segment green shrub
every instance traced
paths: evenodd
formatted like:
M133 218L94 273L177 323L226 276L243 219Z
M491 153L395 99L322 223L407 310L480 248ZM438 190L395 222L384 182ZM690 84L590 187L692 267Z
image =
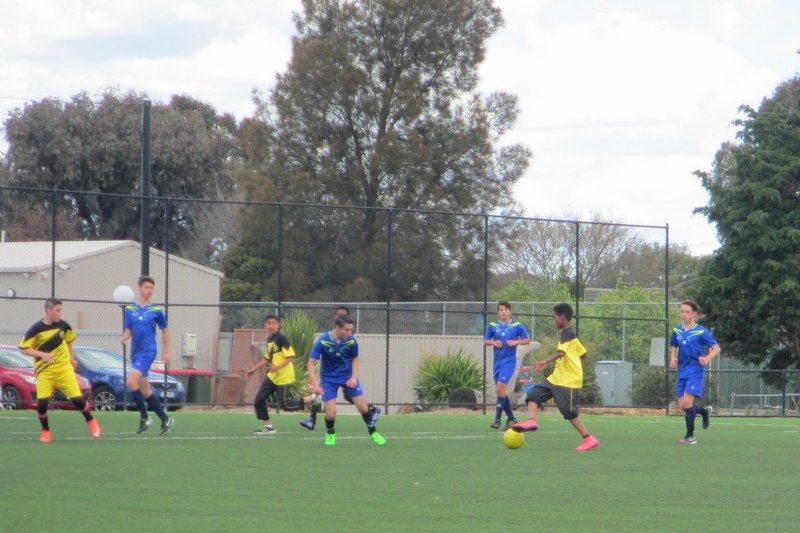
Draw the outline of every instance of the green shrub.
M675 373L669 373L669 386L665 389L665 371L663 367L648 367L634 373L633 379L631 400L634 406L647 407L659 407L666 406L668 402L674 399L675 392Z
M303 311L296 311L281 320L281 330L287 338L294 349L295 353L294 363L297 378L292 390L294 396L304 396L307 392L307 385L308 379L307 366L308 356L316 339L319 324Z
M450 395L454 390L462 388L483 389L482 367L460 347L458 350L449 349L445 355L437 354L423 354L423 358L419 364L413 383L414 389L422 405L427 406L434 404L447 404Z
M634 406L651 407L661 407L677 400L675 394L676 372L668 372L669 385L665 390L665 372L663 367L646 367L645 369L634 373L633 381L632 400ZM715 379L707 375L704 385L704 393L702 398L696 400L696 404L703 406L719 404L719 397Z
M594 363L590 362L588 357L582 361L583 375L583 385L579 395L581 405L603 405L603 395L597 380L596 371Z

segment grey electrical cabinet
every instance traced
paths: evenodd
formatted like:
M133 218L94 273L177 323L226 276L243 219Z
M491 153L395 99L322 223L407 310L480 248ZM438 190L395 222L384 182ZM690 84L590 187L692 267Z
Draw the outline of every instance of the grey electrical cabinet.
M632 402L631 397L633 366L631 362L623 361L600 361L596 363L596 370L597 382L603 396L603 405L608 406L631 406Z

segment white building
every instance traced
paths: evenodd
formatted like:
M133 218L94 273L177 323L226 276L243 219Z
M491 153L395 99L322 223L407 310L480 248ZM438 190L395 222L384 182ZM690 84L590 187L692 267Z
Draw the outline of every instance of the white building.
M121 306L113 301L112 293L119 285L127 285L135 289L141 266L141 245L134 241L47 241L43 242L0 242L0 344L17 344L28 327L44 315L43 300L51 296L64 300L64 320L68 321L79 336L75 345L85 345L120 351L119 337L122 326ZM153 301L167 305L173 368L194 368L210 370L218 332L220 287L223 273L173 255L151 248L149 259L150 275L157 281Z

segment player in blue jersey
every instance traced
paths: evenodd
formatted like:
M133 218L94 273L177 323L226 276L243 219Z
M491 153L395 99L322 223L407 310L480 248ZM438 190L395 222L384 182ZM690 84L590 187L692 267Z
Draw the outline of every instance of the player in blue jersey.
M322 408L321 401L317 394L313 393L311 395L304 397L304 402L310 406L311 415L309 419L300 420L299 424L309 430L314 430L316 425L317 415ZM382 411L380 407L372 404L368 404L368 408L371 415L373 424L377 422L379 416ZM344 305L339 305L335 311L334 318L340 316L350 316L350 309ZM353 404L353 399L344 391L344 398L348 403Z
M695 419L699 413L702 417L702 428L707 429L710 423L709 419L712 409L711 405L705 408L695 404L695 398L702 398L706 367L720 352L720 346L709 331L697 323L698 306L695 302L687 300L680 303L680 315L682 323L674 328L670 340L670 353L669 368L678 368L676 387L679 407L685 411L686 435L678 443L692 445L697 443L694 433Z
M167 434L174 421L166 414L159 399L153 393L148 380L149 370L157 355L156 328L162 329L162 358L167 366L170 362L170 337L164 308L151 302L155 284L153 278L143 275L138 279L139 301L126 306L124 310L124 331L120 341L123 345L131 338L131 348L130 352L131 370L127 377L126 384L139 410L141 417L137 433L141 433L147 429L151 422L147 411L148 405L161 421L161 435Z
M495 421L489 426L494 429L500 428L502 413L506 412L507 418L506 429L510 428L516 421L507 392L507 386L516 369L517 357L517 346L528 345L531 341L527 331L522 323L511 318L511 304L506 301L500 301L497 307L498 320L492 321L487 329L484 339L484 345L493 347L493 379L496 384L496 393L497 399Z
M370 436L375 444L382 446L387 442L376 430L376 424L369 410L359 378L360 365L358 344L352 333L354 321L350 316L336 316L332 330L321 335L315 343L309 355L309 360L307 365L312 392L322 394L322 400L324 404L326 433L325 445L331 446L335 445L335 430L336 404L339 387L352 399L353 404L361 415ZM319 380L317 376L316 361L320 363Z

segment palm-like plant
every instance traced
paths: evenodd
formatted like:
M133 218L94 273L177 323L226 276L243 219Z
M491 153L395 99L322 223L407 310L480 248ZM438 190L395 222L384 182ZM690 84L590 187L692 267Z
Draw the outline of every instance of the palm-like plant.
M460 348L456 350L449 349L445 355L437 354L425 354L419 365L413 384L414 389L422 405L439 404L447 404L450 395L454 390L462 388L471 388L477 390L483 389L483 380L481 368L474 358Z
M281 330L289 341L295 352L294 364L298 379L294 383L292 391L295 396L304 396L306 393L306 385L308 381L308 376L306 368L309 354L316 339L319 324L303 311L296 311L289 315L281 321Z

